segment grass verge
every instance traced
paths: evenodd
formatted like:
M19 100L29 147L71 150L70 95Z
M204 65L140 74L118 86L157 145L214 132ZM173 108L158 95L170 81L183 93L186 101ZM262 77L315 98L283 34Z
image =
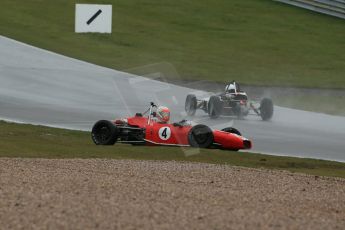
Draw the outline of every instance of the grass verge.
M345 108L344 106L345 96L340 96L336 97L332 96L327 96L319 95L321 96L312 95L308 96L304 95L289 95L291 96L277 97L278 96L273 97L275 104L285 107L293 108L298 109L309 111L324 113L328 114L333 115L345 116Z
M36 46L114 69L129 69L154 63L167 62L172 64L180 74L182 79L205 80L224 82L234 79L246 84L314 87L329 88L345 88L345 79L342 75L345 71L345 21L340 19L316 13L268 0L220 0L216 1L196 0L185 1L181 0L170 1L166 0L86 0L82 3L101 3L113 5L113 31L112 35L96 34L74 34L74 21L75 3L80 2L73 0L61 0L57 1L45 0L1 0L0 15L0 28L1 34Z
M143 147L120 144L113 146L96 146L92 143L89 132L75 131L38 126L9 123L0 121L0 157L46 158L100 158L123 159L151 160L201 162L205 163L222 164L247 167L286 170L293 172L299 172L322 176L332 176L345 178L345 163L321 160L274 156L268 155L206 149L201 149L197 155L186 156L184 149L173 147Z

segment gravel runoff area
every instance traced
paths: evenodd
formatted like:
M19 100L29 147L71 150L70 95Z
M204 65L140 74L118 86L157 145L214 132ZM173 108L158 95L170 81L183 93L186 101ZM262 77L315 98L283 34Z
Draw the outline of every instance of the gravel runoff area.
M208 164L125 160L91 159L20 159L0 158L0 229L345 229L345 179L329 178L286 172Z

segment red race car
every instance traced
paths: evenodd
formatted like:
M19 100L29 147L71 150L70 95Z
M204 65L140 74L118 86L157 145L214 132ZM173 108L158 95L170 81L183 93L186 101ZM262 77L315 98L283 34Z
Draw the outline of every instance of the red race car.
M112 145L116 143L126 143L136 145L154 145L177 146L187 146L205 148L215 148L233 150L246 149L250 149L252 145L251 141L241 135L239 131L234 128L230 127L219 130L211 130L207 125L198 124L193 126L190 122L183 120L177 123L168 124L157 122L156 115L157 106L152 102L151 105L147 111L142 114L138 112L135 116L124 119L114 120L115 121L101 120L96 122L92 129L92 139L96 145ZM144 117L145 113L149 116Z

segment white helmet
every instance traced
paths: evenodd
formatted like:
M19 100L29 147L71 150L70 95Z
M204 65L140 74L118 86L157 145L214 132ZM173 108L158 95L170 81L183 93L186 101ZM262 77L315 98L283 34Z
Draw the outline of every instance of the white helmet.
M226 91L232 93L236 93L236 88L235 83L230 83L230 84L226 86Z
M170 112L169 108L168 108L164 106L159 106L157 109L156 115L157 113L157 118L158 118L160 122L166 123L169 122L170 118Z

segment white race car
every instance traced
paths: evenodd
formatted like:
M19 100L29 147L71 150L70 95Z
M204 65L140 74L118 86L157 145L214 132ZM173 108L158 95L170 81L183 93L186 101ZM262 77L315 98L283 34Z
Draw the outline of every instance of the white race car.
M220 94L210 96L209 98L199 99L193 94L187 95L185 103L185 110L188 116L193 116L198 108L209 114L210 118L217 118L221 115L233 116L237 116L238 118L242 118L250 114L251 110L253 113L252 114L261 116L262 120L266 121L271 119L273 115L273 101L269 98L263 98L260 102L250 101L248 99L246 92L242 91L237 83L233 81L228 85L226 87L224 92Z

